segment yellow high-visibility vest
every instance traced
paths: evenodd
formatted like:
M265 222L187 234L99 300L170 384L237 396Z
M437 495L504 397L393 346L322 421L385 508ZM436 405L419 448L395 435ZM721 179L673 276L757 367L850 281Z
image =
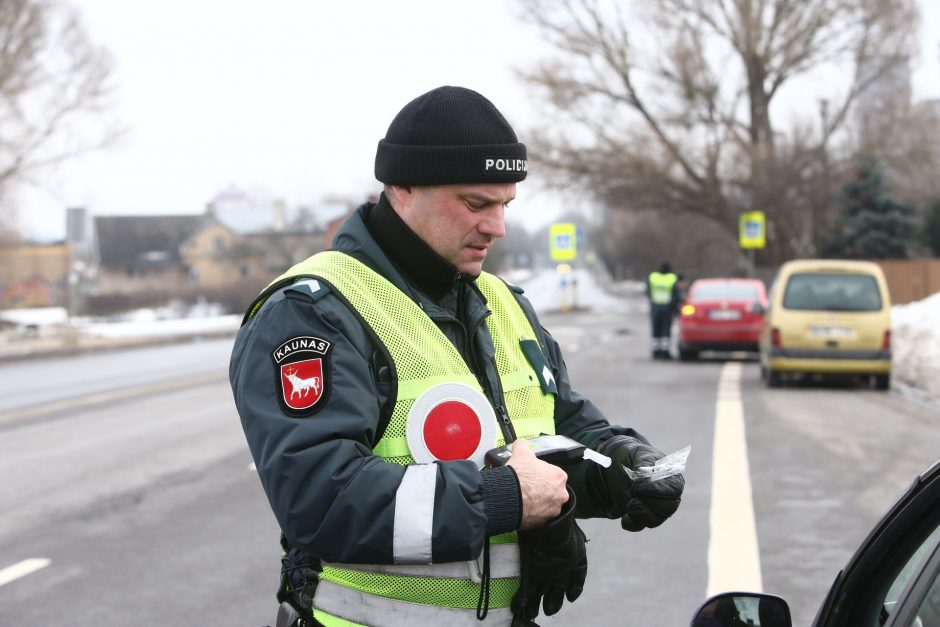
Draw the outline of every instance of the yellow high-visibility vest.
M416 464L406 437L408 414L416 399L431 388L444 383L461 383L483 394L479 382L455 347L419 306L385 278L348 254L330 251L317 254L291 268L271 285L293 276L314 276L324 279L340 293L372 329L391 355L398 378L396 403L383 437L374 445L373 452L389 462L408 466L396 498L396 541L415 533L414 529L398 529L398 520L409 520L407 507L427 512L428 497L433 507L436 464ZM313 603L315 618L325 625L406 624L477 625L476 610L480 592L476 561L430 565L426 563L405 563L392 565L324 564ZM521 342L538 338L528 319L508 287L496 277L484 272L476 281L492 312L486 322L494 343L496 364L504 396L506 412L518 437L530 439L543 433L554 434L554 394L544 392L538 377L521 348ZM514 532L491 538L489 613L485 624L509 624L512 618L509 605L519 586L519 556ZM432 521L411 519L430 530ZM506 443L500 434L495 445Z
M677 281L677 275L673 273L662 273L657 271L650 274L649 281L650 298L652 303L658 305L667 305L671 303L672 297L673 287Z

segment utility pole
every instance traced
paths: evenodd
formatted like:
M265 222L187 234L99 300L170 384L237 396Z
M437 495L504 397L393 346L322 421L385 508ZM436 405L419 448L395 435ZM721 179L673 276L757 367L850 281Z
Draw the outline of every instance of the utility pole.
M818 100L821 126L820 153L821 179L822 193L811 208L810 217L811 221L808 242L813 250L809 251L812 257L818 256L819 246L816 240L817 234L822 232L820 224L829 207L830 197L830 177L828 157L829 111L829 101L825 97Z

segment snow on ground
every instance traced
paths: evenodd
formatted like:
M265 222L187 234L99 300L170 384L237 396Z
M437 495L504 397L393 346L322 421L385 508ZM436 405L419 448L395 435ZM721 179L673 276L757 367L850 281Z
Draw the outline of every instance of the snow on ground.
M567 309L588 307L594 310L617 313L625 313L632 310L633 302L612 295L598 282L592 274L583 269L578 269L563 275L550 271L537 272L523 280L515 281L511 276L502 275L507 281L519 283L525 291L525 295L538 313Z
M940 292L922 301L892 307L892 379L903 391L913 387L915 396L940 402ZM160 337L194 334L236 333L242 315L221 315L213 305L196 305L184 311L173 307L138 310L110 320L97 320L89 318L72 318L71 325L84 335L103 338ZM537 311L544 312L588 304L594 309L623 313L631 306L629 301L611 295L585 270L577 270L563 279L554 272L533 272L525 270L506 273L503 278L522 285ZM35 309L0 310L0 320L16 325L34 335L49 337L69 323L64 308L39 308ZM617 292L642 292L642 282L635 285L617 284Z
M928 399L940 402L940 292L925 299L905 305L897 305L892 308L892 377L895 383L914 388Z
M218 306L208 304L202 304L183 309L172 307L136 310L117 316L105 319L86 317L76 317L69 321L66 310L60 307L0 310L0 320L12 323L28 331L30 335L46 337L54 336L57 330L69 326L88 336L107 338L159 337L230 332L234 334L239 327L242 315L220 315Z
M82 333L98 337L113 338L140 337L160 337L190 334L237 332L243 315L222 315L219 305L205 303L198 303L188 307L171 306L154 309L141 309L130 312L115 320L100 320L80 318L73 323Z
M234 333L239 329L243 315L232 315L168 319L145 318L133 320L110 322L84 322L77 325L82 332L93 336L110 338L173 336L193 334L210 334L228 332Z
M46 307L41 308L0 310L0 320L22 326L32 326L39 327L57 324L64 324L67 320L67 313L64 307Z

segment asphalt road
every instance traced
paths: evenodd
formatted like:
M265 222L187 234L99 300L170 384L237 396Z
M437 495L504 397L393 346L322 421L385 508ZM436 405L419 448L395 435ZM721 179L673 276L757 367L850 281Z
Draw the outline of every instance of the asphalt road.
M230 341L205 342L0 365L0 625L262 625L273 621L280 552L277 529L250 461L225 377ZM901 396L846 386L817 385L768 390L759 381L757 364L749 360L729 368L719 356L699 363L653 362L648 358L648 328L643 301L636 294L613 300L582 277L578 304L591 309L543 314L542 321L562 344L575 387L595 402L615 422L635 427L666 452L691 444L686 493L680 511L663 527L632 535L621 530L617 521L585 520L590 564L584 596L543 625L686 625L720 567L733 576L738 556L707 555L724 522L753 507L762 588L789 600L796 625L809 625L833 578L883 512L919 471L935 460L940 449L940 408L919 405ZM712 477L731 460L713 458L720 378L739 369L740 395L753 500L714 513ZM543 310L553 308L555 284L534 282L529 288Z

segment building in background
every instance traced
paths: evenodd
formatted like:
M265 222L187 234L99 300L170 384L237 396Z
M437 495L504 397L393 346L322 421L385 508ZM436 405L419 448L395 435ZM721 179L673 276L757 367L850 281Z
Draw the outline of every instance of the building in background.
M352 209L339 200L312 206L289 207L283 200L266 200L263 195L255 197L232 186L216 195L207 205L205 213L182 215L96 215L85 207L66 208L66 241L55 244L24 244L0 249L0 307L64 306L72 313L106 313L136 306L147 306L172 299L217 298L230 301L249 300L272 278L311 255L327 248L336 229Z
M107 294L138 292L177 293L198 288L219 288L236 284L260 273L262 256L237 233L209 214L191 215L137 216L98 216L94 218L97 265L96 294Z
M251 235L290 232L295 234L300 232L307 233L323 232L336 217L347 215L357 203L346 199L331 198L315 204L305 204L291 205L281 198L274 197L263 191L248 192L231 184L211 198L206 206L206 211L237 233Z
M272 201L266 198L251 195L237 187L232 185L215 195L207 204L206 211L227 227L237 233L257 233L275 230L284 223L284 201Z
M43 307L63 305L66 299L66 289L70 266L69 244L63 242L51 244L23 244L0 248L0 308Z

